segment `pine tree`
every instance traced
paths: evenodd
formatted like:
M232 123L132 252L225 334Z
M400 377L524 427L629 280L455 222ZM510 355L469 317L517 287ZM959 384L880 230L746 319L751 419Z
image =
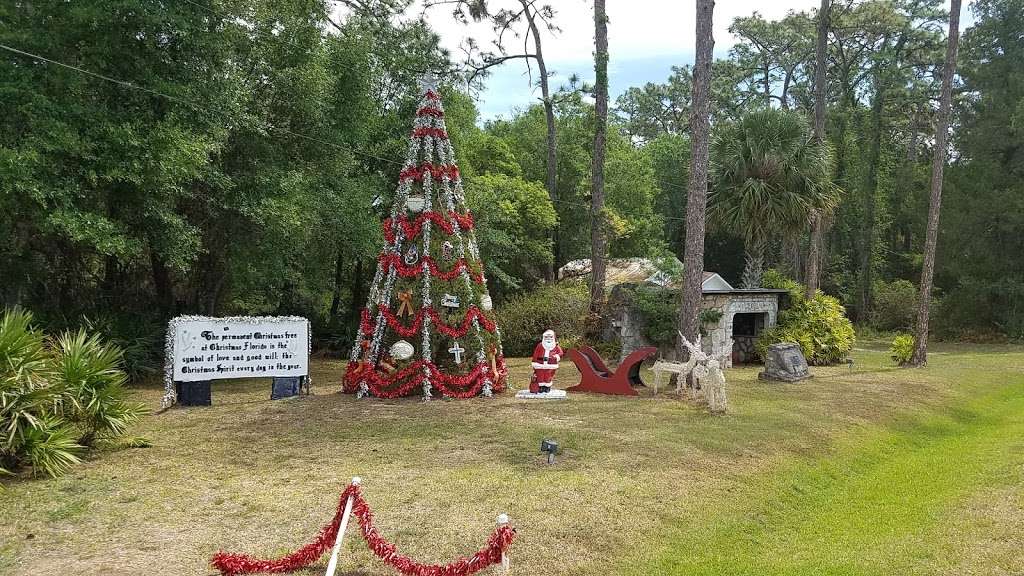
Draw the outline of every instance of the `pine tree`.
M436 87L427 80L417 112L405 164L402 170L390 215L383 223L385 240L345 377L344 391L389 398L414 394L421 390L426 399L438 390L443 396L465 398L481 395L488 396L505 388L507 376L500 340L473 230L473 218L467 208L462 183L445 126L443 107Z

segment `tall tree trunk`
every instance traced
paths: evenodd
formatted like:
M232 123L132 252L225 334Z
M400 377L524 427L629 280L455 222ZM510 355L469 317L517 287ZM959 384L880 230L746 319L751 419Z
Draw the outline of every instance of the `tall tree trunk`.
M351 287L351 296L349 304L349 320L351 325L358 325L361 309L365 305L366 297L366 289L364 279L365 267L363 257L358 257L356 260Z
M788 96L794 73L794 68L786 69L784 79L782 91L780 97L780 107L785 110L789 110L789 105Z
M788 272L792 278L798 282L803 282L803 260L801 235L793 234L788 234L782 239L783 261L788 268Z
M910 121L906 161L911 168L916 165L917 161L921 127L920 122L923 115L922 106L918 105L912 113Z
M605 7L605 0L594 0L595 42L595 104L596 122L592 168L591 241L592 265L591 295L590 308L592 312L599 312L603 306L605 295L606 269L606 246L604 212L604 176L608 107L608 77L607 73L608 53L607 18Z
M763 94L764 104L766 108L771 108L771 95L770 68L766 59L763 73L764 71L763 86Z
M830 22L830 0L821 0L821 5L819 9L816 48L814 96L814 137L819 144L825 141L826 97L825 93L826 83L826 65L827 39ZM825 217L816 210L811 213L811 233L805 281L807 298L812 298L818 290L822 264L822 246L824 241L825 227Z
M547 137L546 164L546 180L545 185L550 199L557 209L557 134L554 110L554 103L550 93L549 78L543 53L539 30L535 20L532 4L529 0L520 0L534 40L534 51L539 73L539 80L545 114ZM561 263L561 252L559 244L557 224L551 231L550 236L554 261L545 268L545 279L551 281L555 279L555 270Z
M162 257L151 246L149 252L151 267L151 272L156 296L157 306L163 318L169 318L173 315L174 307L174 296L169 271Z
M340 308L343 274L343 259L341 250L339 250L336 256L334 279L334 286L328 321L329 323L333 323L336 318Z
M863 233L861 241L859 291L858 320L863 321L869 317L872 297L873 269L873 260L876 229L876 200L878 184L878 177L881 149L882 116L886 87L885 80L876 76L876 91L871 110L871 139L869 144L868 167L864 198Z
M931 292L933 280L941 202L944 165L946 161L948 128L951 104L952 79L955 71L957 57L961 0L951 0L948 41L936 130L932 170L930 202L919 299L919 307L917 319L915 348L910 365L921 366L927 364L927 350Z
M695 340L699 330L699 312L702 300L702 281L704 262L705 225L708 176L710 119L709 115L712 54L714 42L712 31L714 0L697 0L696 11L696 47L692 89L692 105L690 121L691 135L691 162L689 175L684 254L684 283L679 318L679 331L691 342ZM686 350L681 341L676 346L681 357L686 357Z
M221 302L227 278L227 274L224 270L219 270L213 283L213 289L210 291L206 306L206 314L210 316L215 316L218 314L220 301Z

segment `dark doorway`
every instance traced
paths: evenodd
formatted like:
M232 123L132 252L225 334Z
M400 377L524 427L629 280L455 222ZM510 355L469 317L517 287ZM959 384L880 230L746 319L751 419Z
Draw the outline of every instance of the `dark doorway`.
M734 365L756 363L761 362L756 352L755 345L757 339L766 326L767 318L767 312L759 312L755 313L738 313L733 316L732 336L733 340L732 359Z

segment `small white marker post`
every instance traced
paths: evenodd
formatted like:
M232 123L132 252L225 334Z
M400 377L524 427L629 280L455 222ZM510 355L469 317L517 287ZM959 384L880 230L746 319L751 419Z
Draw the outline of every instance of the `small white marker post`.
M502 553L501 561L502 569L504 573L508 573L510 568L510 559L504 550ZM509 522L509 518L507 514L501 513L497 518L497 523L499 527L506 526Z
M336 570L339 552L342 547L343 537L346 530L353 505L354 496L350 495L347 500L336 538L331 557L327 569L326 576L334 576ZM353 477L351 484L358 486L361 481L360 477Z

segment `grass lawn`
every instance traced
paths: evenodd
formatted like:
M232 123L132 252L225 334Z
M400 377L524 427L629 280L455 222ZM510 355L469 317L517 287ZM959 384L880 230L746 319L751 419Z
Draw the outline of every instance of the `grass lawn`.
M148 418L132 432L148 437L155 447L103 453L59 479L15 479L0 496L0 574L212 574L207 558L219 548L276 557L310 540L333 513L338 493L351 476L360 475L380 530L404 552L422 561L446 561L481 546L500 512L509 513L520 532L512 551L512 574L562 575L575 574L879 574L1024 575L1024 348L1007 346L936 346L927 370L894 369L882 349L857 350L854 367L815 368L815 379L791 385L756 381L756 367L728 370L730 414L719 418L669 394L624 399L577 394L568 402L517 402L509 392L497 398L460 401L362 400L335 393L342 363L318 361L313 370L315 396L271 402L267 381L215 382L213 407L171 410ZM340 569L348 575L390 574L351 530ZM544 436L558 440L564 448L555 465L547 466L537 447ZM528 359L512 361L515 387L526 386ZM157 407L161 391L157 384L137 391L140 400ZM562 369L555 383L566 387L577 380L572 365Z

